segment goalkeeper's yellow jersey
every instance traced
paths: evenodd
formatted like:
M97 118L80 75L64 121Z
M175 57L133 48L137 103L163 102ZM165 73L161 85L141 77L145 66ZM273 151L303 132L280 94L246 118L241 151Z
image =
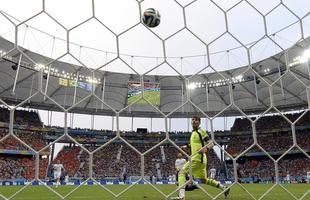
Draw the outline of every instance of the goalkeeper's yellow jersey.
M200 150L203 146L204 145L206 145L205 138L209 137L208 136L208 134L206 131L199 127L198 130L193 130L191 135L190 140L191 154L194 155L191 159L193 160L191 161L197 161L205 163L207 162L207 159L206 154L203 154L203 155L199 153L195 155L194 154ZM199 135L200 132L201 138ZM203 141L203 145L202 143Z

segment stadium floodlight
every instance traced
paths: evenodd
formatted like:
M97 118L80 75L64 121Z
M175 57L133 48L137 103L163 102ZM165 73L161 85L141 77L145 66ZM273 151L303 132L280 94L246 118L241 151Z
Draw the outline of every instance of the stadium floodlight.
M270 71L270 69L268 68L263 70L264 74L268 74Z
M36 69L34 70L40 71L41 69L45 69L45 65L41 64L36 64L34 68Z
M191 90L195 89L197 87L196 84L197 83L192 82L194 83L190 83L188 86L188 89Z
M301 56L301 60L303 60L305 62L309 61L307 60L310 59L310 49L306 49L308 50L305 50L302 57Z
M7 54L7 52L2 50L0 50L0 56L2 56L6 54Z
M302 64L308 62L308 61L310 58L310 50L308 49L306 50L305 50L301 56L298 56L293 59L293 62L289 63L290 68L292 66L294 66L300 64Z
M241 81L243 77L242 75L239 75L234 78L239 82L241 82Z
M98 84L101 82L99 80L95 78L87 77L87 82L90 83Z

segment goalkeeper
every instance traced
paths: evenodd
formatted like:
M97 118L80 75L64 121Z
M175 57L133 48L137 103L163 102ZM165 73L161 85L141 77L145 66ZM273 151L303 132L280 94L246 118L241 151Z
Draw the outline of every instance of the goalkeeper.
M200 116L194 116L191 121L193 130L190 139L190 144L180 147L183 149L187 148L191 148L192 158L191 156L192 164L192 174L195 179L200 179L202 183L210 185L218 188L224 191L225 198L229 195L229 187L228 189L218 181L208 178L206 169L207 163L207 158L206 154L208 150L212 149L214 145L212 141L209 137L207 133L200 127ZM186 181L186 175L190 173L190 162L188 161L179 172L178 180L178 184L181 188L179 191L179 197L173 199L185 200L185 190L184 185Z

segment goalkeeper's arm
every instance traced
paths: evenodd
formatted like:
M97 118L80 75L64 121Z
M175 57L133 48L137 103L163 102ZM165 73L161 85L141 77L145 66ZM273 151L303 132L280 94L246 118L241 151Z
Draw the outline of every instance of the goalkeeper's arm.
M208 151L214 147L214 143L209 137L205 137L204 140L205 142L206 140L206 145L199 150L199 153L203 154L208 152Z

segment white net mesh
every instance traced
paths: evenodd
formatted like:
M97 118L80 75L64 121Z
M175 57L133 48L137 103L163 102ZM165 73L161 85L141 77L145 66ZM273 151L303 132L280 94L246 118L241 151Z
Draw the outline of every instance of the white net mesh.
M169 176L174 169L174 157L178 152L187 153L179 148L180 140L190 137L171 133L171 120L180 117L188 118L196 114L200 115L209 127L212 139L224 157L220 159L210 151L208 169L221 165L227 173L223 179L229 180L233 198L240 199L236 193L244 193L243 199L271 199L281 191L282 199L308 199L310 190L308 185L299 187L298 192L293 191L283 182L304 182L310 165L308 124L309 92L309 34L309 2L299 3L291 1L270 2L263 6L257 1L244 0L238 1L167 1L163 4L178 11L180 18L173 16L168 20L176 21L174 27L168 30L164 15L159 29L149 29L140 22L142 10L156 2L144 1L132 1L129 5L135 17L121 26L106 20L109 16L105 14L107 2L91 1L83 6L83 14L76 13L72 27L47 1L43 0L35 14L26 13L19 21L4 11L0 11L1 23L11 28L1 31L0 53L3 65L0 95L2 107L1 137L0 141L3 154L31 155L23 159L0 156L4 175L0 178L9 182L25 176L26 184L12 191L0 190L0 198L5 199L23 198L33 185L41 185L49 191L47 199L89 198L79 192L84 186L95 184L107 199L130 199L127 195L137 184L146 183L147 191L155 190L161 199L169 199L178 189L167 190L150 178L155 172L157 177ZM51 166L49 162L50 151L59 142L72 143L56 156L59 161L66 160L66 173L75 179L73 187L62 190L50 186L46 178ZM144 135L132 135L121 131L123 117L146 117L153 123L152 118L159 118L154 125L162 127L163 133L149 136L144 144ZM219 118L230 116L243 116L236 120L231 130L233 136L216 130L214 122ZM91 119L90 129L80 135L78 129L74 129L74 113L87 113ZM111 131L94 131L94 114L112 116ZM117 176L124 178L129 174L133 184L121 186L116 190L108 186L105 179ZM150 99L144 86L152 82L161 83L160 103ZM128 103L127 97L128 81L135 80L142 93L138 98ZM214 192L198 185L200 190L197 199L222 199L224 191ZM48 120L43 129L38 113L18 110L27 107L47 110ZM259 193L241 182L263 182L267 185ZM49 35L34 27L43 19L54 34ZM61 120L60 127L52 127L52 115L57 111ZM104 46L107 51L82 46L85 41L92 46ZM35 36L31 37L34 32L43 32L39 42ZM69 10L74 2L70 2L68 7L61 3L65 11ZM134 55L131 49L134 42L138 46ZM31 43L39 43L37 49L30 47ZM301 111L296 114L284 114L288 111ZM281 20L283 14L288 17L286 23ZM13 29L13 34L7 37L7 31ZM218 18L216 26L212 21ZM147 44L152 44L152 48L147 48ZM288 179L289 174L296 179ZM131 194L133 198L140 195Z

